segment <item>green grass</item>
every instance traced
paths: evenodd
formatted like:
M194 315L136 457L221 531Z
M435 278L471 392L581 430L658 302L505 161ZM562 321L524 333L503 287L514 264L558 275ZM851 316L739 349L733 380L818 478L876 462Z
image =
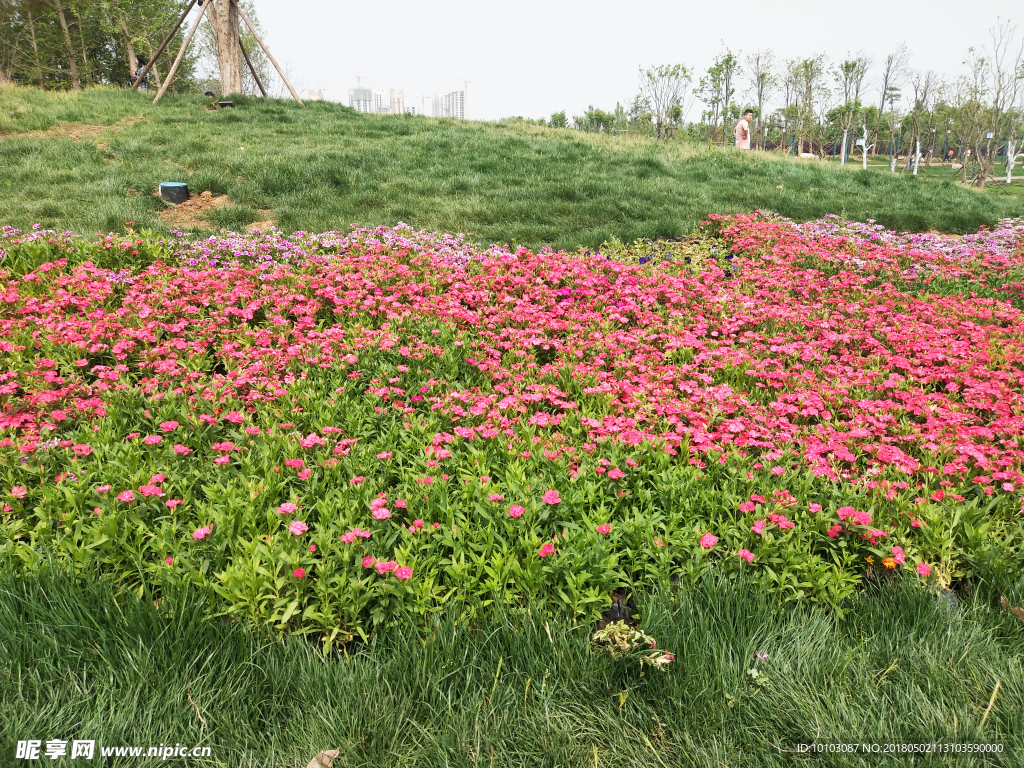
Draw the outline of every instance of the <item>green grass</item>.
M333 103L313 102L301 107L283 100L238 99L238 109L206 112L201 97L169 96L154 108L146 95L117 90L90 90L77 94L54 94L7 86L0 94L0 222L23 228L36 224L86 233L123 229L126 222L161 230L156 214L164 205L152 195L161 180L186 180L194 192L228 193L237 206L217 213L215 225L238 228L270 211L282 229L316 231L345 228L351 223L393 225L400 220L426 230L473 232L481 241L564 247L593 246L611 238L668 237L688 233L705 214L770 209L802 221L833 213L861 220L869 217L895 229L965 232L1024 211L1021 200L899 174L861 173L858 167L716 148L712 150L680 142L657 143L647 138L598 135L519 124L503 125L399 116L363 115ZM75 140L55 135L27 138L18 135L68 123L109 125L139 115L145 120L98 137Z
M18 739L93 738L112 746L170 743L211 746L212 759L188 765L301 767L320 749L341 748L337 766L787 766L1020 765L1024 754L1024 636L1020 622L979 595L964 598L956 608L915 586L868 590L844 619L808 609L780 609L741 587L708 581L693 592L671 591L640 600L645 627L677 660L665 670L644 672L590 650L587 627L550 626L530 621L458 626L443 622L425 630L383 633L372 646L355 645L326 659L302 639L275 643L242 624L211 624L188 595L160 605L115 593L107 583L78 584L54 572L36 581L0 580L0 764L9 765ZM787 751L817 738L818 742L879 743L985 742L1003 745L1003 759L920 759L830 755L799 760ZM756 652L769 653L757 686L746 683ZM125 760L106 765L153 765L159 761ZM990 712L985 713L998 680L1000 689Z

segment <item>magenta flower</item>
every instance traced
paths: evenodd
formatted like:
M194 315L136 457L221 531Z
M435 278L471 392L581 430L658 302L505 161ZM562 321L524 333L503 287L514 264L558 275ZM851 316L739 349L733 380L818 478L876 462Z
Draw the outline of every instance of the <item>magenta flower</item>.
M559 494L557 490L548 490L541 497L543 502L550 505L554 505L559 504L561 500Z
M173 448L173 453L180 455L186 455L192 453L193 449L189 448L186 446L180 444L176 444Z
M288 527L288 531L295 536L300 536L308 531L308 526L303 521L293 520Z
M171 509L185 502L182 500L176 500L172 499L165 502L166 506Z
M607 476L612 479L620 479L625 477L625 473L620 468L614 467L608 471Z
M918 574L925 577L929 576L931 574L932 570L931 566L923 562L919 562L916 568Z
M751 501L742 502L739 506L739 510L744 513L748 513L754 511L756 507L755 503Z
M227 412L223 417L226 421L237 424L244 422L244 416L240 413L236 411Z
M173 558L169 556L165 559L166 564L169 566L173 564Z
M373 567L376 561L372 556L365 556L362 561L362 567L367 568Z
M305 461L301 459L287 459L284 461L284 465L289 468L300 469L305 465Z
M193 539L197 540L201 540L207 536L211 534L211 528L208 526L203 526L193 531L192 535Z
M538 556L542 558L555 553L555 546L549 542L542 545L538 551Z
M392 457L392 452L381 452L376 455L377 458L383 460L388 459Z
M165 421L160 424L160 429L164 432L171 432L177 429L181 425L176 421L171 420L169 421Z
M118 500L125 503L129 503L133 502L135 498L134 493L130 490L125 490L118 494L117 497Z
M105 484L97 487L95 490L98 493L104 493L112 489L113 485Z
M293 570L293 576L298 579L301 579L305 577L306 573L304 569L300 567Z
M517 518L523 515L526 511L524 507L517 505L511 505L509 509L509 515L514 518Z
M699 542L702 547L706 549L710 549L716 545L718 540L716 536L715 536L709 532L703 535Z
M71 450L79 456L86 456L90 455L93 451L92 447L87 444L81 444L72 446Z
M394 571L395 577L402 580L407 580L411 578L413 574L413 570L408 567L403 566L401 567L397 567Z
M280 505L276 510L278 514L289 514L295 512L300 508L296 504L289 502L285 502Z
M493 502L497 502L504 501L505 497L497 493L489 494L489 501Z
M143 439L143 443L147 445L155 445L160 443L164 439L158 435L149 435Z
M602 535L606 535L610 532L611 528L610 524L605 524L597 526L597 532Z
M11 495L19 499L24 498L27 494L27 489L23 486L13 486L10 490Z
M385 507L379 507L371 510L371 515L377 520L385 520L390 518L391 514L390 510Z
M754 559L753 553L746 549L741 549L736 553L740 558L744 559L749 563L753 563Z

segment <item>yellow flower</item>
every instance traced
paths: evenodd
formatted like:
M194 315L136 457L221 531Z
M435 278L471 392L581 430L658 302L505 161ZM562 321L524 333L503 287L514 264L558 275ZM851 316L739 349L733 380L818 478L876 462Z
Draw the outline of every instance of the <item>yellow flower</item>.
M865 559L868 564L873 564L874 561L872 556L866 556Z
M894 569L896 565L894 558L890 557L886 557L881 563L888 569Z

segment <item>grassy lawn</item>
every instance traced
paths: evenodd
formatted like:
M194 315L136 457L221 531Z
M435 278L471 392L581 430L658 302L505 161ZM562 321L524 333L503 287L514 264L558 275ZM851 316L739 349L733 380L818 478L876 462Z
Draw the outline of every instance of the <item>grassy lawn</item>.
M430 231L473 232L480 241L563 247L594 246L614 236L626 242L638 237L669 237L687 233L707 214L768 209L805 221L831 212L859 220L871 218L898 230L966 232L1024 211L1020 200L898 175L862 174L854 167L720 149L536 127L359 114L333 103L315 102L299 107L287 101L242 99L235 110L206 111L200 97L170 96L154 108L146 95L114 90L92 90L77 94L49 94L29 89L3 88L0 101L0 222L23 228L38 222L49 228L86 232L121 230L129 220L139 227L166 229L155 215L164 205L152 195L160 181L187 181L194 192L227 193L234 204L212 213L212 224L235 229L271 217L284 231L345 229L350 223L394 225L399 220ZM116 130L75 140L52 126L117 124Z
M3 580L0 589L0 698L0 752L7 760L21 739L98 739L104 746L182 744L210 746L211 758L181 762L123 758L104 765L302 766L321 749L341 749L334 766L715 766L768 768L774 766L1019 765L1024 756L1024 639L1018 619L991 607L994 595L971 595L954 606L919 588L869 589L841 621L824 611L779 608L747 588L708 580L693 591L664 591L639 597L644 627L677 661L661 672L598 654L586 640L591 627L500 619L462 625L442 620L421 633L392 631L325 662L318 647L298 639L283 644L238 623L213 624L204 618L202 600L194 595L166 596L158 611L148 599L121 596L106 582L79 585L50 571L37 580ZM792 750L814 743L930 744L936 742L1001 744L999 757L823 754L799 758Z

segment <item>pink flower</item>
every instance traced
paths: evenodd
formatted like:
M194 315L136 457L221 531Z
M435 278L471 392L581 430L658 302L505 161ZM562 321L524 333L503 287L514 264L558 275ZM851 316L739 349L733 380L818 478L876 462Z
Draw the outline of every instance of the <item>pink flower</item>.
M776 466L771 469L769 473L773 476L779 476L785 473L785 468Z
M404 567L399 567L394 570L395 577L402 580L406 580L410 579L413 574L413 570L411 568L402 566Z
M149 435L143 439L143 443L147 445L154 445L158 444L162 441L162 437L158 435Z
M310 544L309 546L309 550L312 554L313 553L316 551L316 545L314 544Z
M72 446L71 450L79 456L86 456L90 455L93 451L92 447L87 444L81 444Z
M159 484L163 482L167 479L165 475L158 473L153 475L150 479L150 484Z
M841 524L835 524L831 526L827 532L827 536L831 538L836 538L839 534L843 530Z
M226 456L220 456L213 459L213 463L219 465L224 465L230 463L230 457L225 455Z
M278 514L289 514L298 510L298 506L296 504L289 502L285 502L280 505L276 510Z
M303 521L295 520L288 525L288 531L295 536L300 536L308 531L308 526Z
M106 484L96 487L95 491L99 493L104 493L112 489L113 485Z
M380 508L373 509L371 513L373 517L377 520L385 520L391 518L391 512L385 507L378 507Z
M140 433L136 432L131 432L133 433L128 433L125 437L126 440L132 440L138 437L139 437Z
M493 502L497 502L504 501L505 497L499 494L489 494L489 501Z
M748 513L754 511L756 507L755 503L750 501L744 501L739 506L739 510L744 513Z
M716 545L718 540L716 536L708 532L700 539L700 544L703 548L708 549L712 548Z
M219 443L213 443L210 448L215 451L222 452L229 452L233 450L234 444L230 441L226 441Z
M23 486L13 486L10 490L11 495L17 498L24 498L27 494L27 489Z
M117 499L122 502L126 503L130 503L134 501L134 493L130 490L126 490L117 495Z
M185 502L182 500L172 500L165 501L166 506L171 509Z
M207 536L211 534L211 528L208 526L203 526L193 531L192 535L193 539L197 540L201 540Z
M376 564L376 569L381 576L397 568L398 564L393 561L378 561Z
M245 427L244 432L247 434L253 436L260 434L260 428L255 426Z
M1012 482L1004 482L1001 487L1003 491L1008 492L1012 492L1016 489Z
M901 547L897 546L892 546L892 552L894 560L897 564L902 564L905 560L905 555L904 551Z
M766 524L766 520L756 520L751 528L752 532L758 535L762 535L765 529Z
M138 488L139 493L144 497L155 496L161 497L165 495L163 491L157 485L148 484Z
M406 501L402 499L396 499L394 504L397 508L406 509L407 505Z
M602 535L606 535L610 532L611 528L610 524L605 524L597 526L597 532Z
M414 519L412 526L414 529L418 529L422 528L424 524L424 520L422 519L416 519L415 521Z
M526 511L524 507L517 505L511 505L509 511L509 515L514 518L517 518L523 515Z
M932 571L931 566L923 562L919 562L916 568L918 574L922 576L926 577L930 575Z
M173 453L180 455L186 455L193 452L193 449L189 448L186 446L180 444L176 444L173 448Z
M300 459L287 459L284 461L284 465L290 468L301 469L305 464L304 460Z
M542 501L550 505L554 505L560 503L561 499L557 490L549 490L542 495Z
M814 503L813 502L809 504L809 510L813 515L821 511L822 507L820 504Z
M171 420L163 422L159 425L161 430L164 432L171 432L177 429L181 425L176 421Z
M308 479L312 475L312 470L308 469L303 469L296 474L297 478L304 481Z
M359 476L355 477L350 478L350 483L357 485L361 483L365 480L365 477Z
M742 549L737 552L737 554L740 558L745 559L748 563L752 563L754 561L754 557L753 553L746 549Z
M237 424L244 422L244 416L240 413L236 411L225 413L223 417L226 421Z
M620 479L626 476L624 472L620 468L614 467L607 472L607 476L612 479Z
M173 564L173 558L169 556L165 559L166 564L169 566Z
M480 476L479 480L482 484L486 484L490 481L490 477L488 476Z
M297 568L293 570L293 576L298 579L304 578L307 572L302 568Z
M373 567L375 563L375 559L370 555L364 557L362 561L362 567L367 568Z
M376 455L377 458L383 460L388 459L392 457L392 452L381 452Z
M554 545L549 542L542 545L538 551L538 556L542 558L555 553L555 549Z

